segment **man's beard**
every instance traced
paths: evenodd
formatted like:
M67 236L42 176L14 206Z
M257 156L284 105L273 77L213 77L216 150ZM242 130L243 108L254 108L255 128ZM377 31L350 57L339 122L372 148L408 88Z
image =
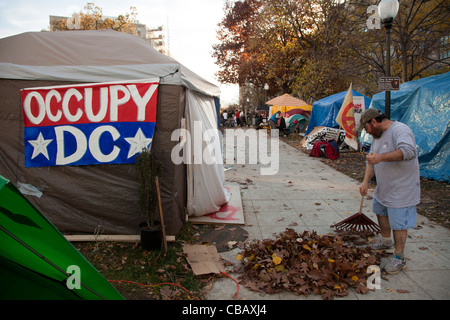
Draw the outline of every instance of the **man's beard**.
M379 139L381 136L383 132L381 129L377 128L373 128L371 135L372 135L374 139Z

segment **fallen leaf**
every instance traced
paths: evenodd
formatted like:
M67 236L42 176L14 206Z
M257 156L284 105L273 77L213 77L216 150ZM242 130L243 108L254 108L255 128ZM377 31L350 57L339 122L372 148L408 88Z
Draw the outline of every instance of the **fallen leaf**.
M279 264L277 266L276 264L275 270L279 272L283 272L285 269L285 267L283 265Z
M232 248L236 243L237 245L237 241L228 241L227 244L229 248Z
M401 289L397 289L397 292L402 293L411 293L407 290Z
M360 283L356 289L356 291L357 293L366 294L370 291L369 290L365 285L361 284Z
M275 265L279 265L281 262L283 260L274 253L272 256L272 261L273 261Z

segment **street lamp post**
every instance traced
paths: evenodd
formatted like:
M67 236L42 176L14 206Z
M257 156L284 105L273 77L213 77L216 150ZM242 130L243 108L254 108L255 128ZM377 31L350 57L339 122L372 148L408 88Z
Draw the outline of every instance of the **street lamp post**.
M269 85L266 83L265 82L264 89L265 95L264 99L265 97L264 101L264 105L266 105L267 100L268 96ZM266 120L267 122L268 114L268 110L265 110Z
M378 6L378 12L381 20L383 24L386 29L386 68L385 73L386 77L391 77L390 66L390 58L391 52L390 48L391 36L391 29L399 8L399 4L397 0L382 0ZM385 113L387 118L390 119L390 92L388 89L385 93Z

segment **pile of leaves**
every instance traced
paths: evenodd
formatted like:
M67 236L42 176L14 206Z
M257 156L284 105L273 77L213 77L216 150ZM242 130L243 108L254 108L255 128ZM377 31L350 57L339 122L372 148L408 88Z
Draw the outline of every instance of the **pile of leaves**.
M366 271L370 265L379 265L381 254L372 250L370 246L362 247L357 247L345 241L337 234L319 235L314 231L304 231L301 235L292 229L287 229L274 239L259 240L247 244L245 249L237 255L236 259L242 261L240 278L240 283L252 290L270 294L286 290L303 295L314 294L321 295L323 299L331 299L348 295L348 289L352 287L359 293L366 294L369 290L366 285L371 274Z

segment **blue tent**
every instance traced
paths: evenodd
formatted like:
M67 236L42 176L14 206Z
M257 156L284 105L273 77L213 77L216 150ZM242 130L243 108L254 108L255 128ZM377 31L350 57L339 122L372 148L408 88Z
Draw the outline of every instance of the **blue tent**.
M336 118L344 101L346 95L348 91L345 91L338 93L317 101L313 103L311 114L308 126L305 135L309 134L315 127L322 126L334 128L339 128L339 124L336 122ZM370 105L371 99L364 96L364 98L366 108ZM363 96L363 95L356 91L352 90L353 96Z
M400 91L391 91L391 120L399 121L408 125L414 133L418 149L420 169L422 177L428 178L440 181L450 181L450 72L443 74L429 77L418 80L407 82L400 85ZM385 92L374 94L371 106L383 112L385 108Z

